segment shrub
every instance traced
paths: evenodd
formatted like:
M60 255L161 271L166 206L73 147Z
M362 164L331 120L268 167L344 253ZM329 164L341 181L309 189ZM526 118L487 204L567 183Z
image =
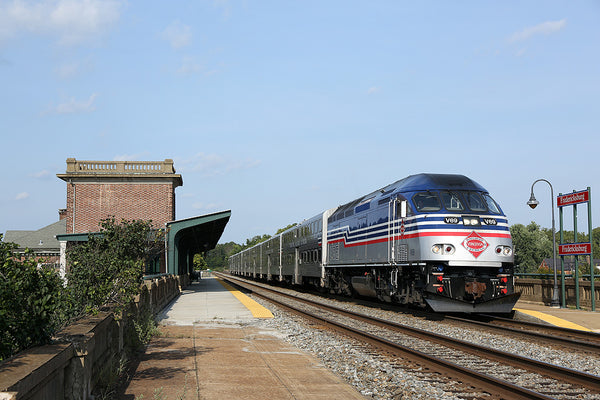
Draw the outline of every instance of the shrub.
M101 230L99 234L90 234L87 242L82 242L67 250L67 258L69 262L69 267L67 275L68 289L71 295L75 315L94 312L103 306L111 304L116 306L115 312L119 312L139 293L141 280L147 260L162 249L161 235L152 229L151 221L143 221L137 220L131 221L123 220L118 225L112 217L101 222Z
M60 276L55 269L48 267L38 267L38 262L34 260L30 252L26 252L22 257L16 256L12 252L18 247L17 244L1 242L2 237L0 233L0 360L11 356L24 349L49 342L53 334L62 324L65 320L66 299Z

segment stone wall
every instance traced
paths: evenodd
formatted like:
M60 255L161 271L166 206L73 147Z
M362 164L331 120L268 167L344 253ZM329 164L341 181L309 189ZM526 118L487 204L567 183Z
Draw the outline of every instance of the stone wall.
M517 278L515 281L515 292L521 292L521 300L547 304L551 302L554 283L553 279L537 279ZM590 281L579 281L579 287L580 305L582 308L591 309L591 301L592 297ZM565 282L565 294L566 306L576 307L576 291L574 279L567 279ZM596 281L594 286L596 307L600 309L600 281ZM560 276L558 281L559 297L561 288Z
M102 374L115 365L124 350L126 326L135 314L149 310L155 315L173 300L189 282L188 275L180 277L168 275L155 279L144 281L140 295L127 313L128 317L117 319L111 311L101 311L97 315L85 317L70 325L58 333L53 344L31 348L0 364L0 400L30 399L35 400L58 399L88 399Z

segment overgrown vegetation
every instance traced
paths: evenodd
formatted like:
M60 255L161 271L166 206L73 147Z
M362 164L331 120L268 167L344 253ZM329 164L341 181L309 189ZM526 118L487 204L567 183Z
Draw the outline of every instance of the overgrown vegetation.
M48 343L54 333L68 322L88 313L92 313L109 304L118 316L140 291L140 284L146 263L160 254L164 241L161 233L153 230L150 221L122 221L118 224L113 217L102 221L100 233L90 235L87 242L80 243L67 250L69 266L66 286L55 269L42 266L27 252L21 259L13 253L18 245L2 242L0 237L0 360L10 357L20 351L33 346ZM153 331L149 318L153 321L153 316L141 315L132 323L139 342L146 342Z
M28 251L20 258L16 258L13 252L17 246L11 243L4 243L0 233L0 360L10 357L22 349L49 342L53 334L67 319L68 300L64 292L61 279L56 270L44 266L38 267L38 263Z
M101 221L101 229L100 234L90 235L87 242L79 243L67 251L67 257L69 265L67 276L67 290L72 300L73 314L78 315L97 311L100 307L110 304L115 306L115 311L119 312L139 293L141 280L146 263L160 252L163 245L162 234L158 233L152 229L151 222L138 220L130 221L124 220L118 223L112 218Z

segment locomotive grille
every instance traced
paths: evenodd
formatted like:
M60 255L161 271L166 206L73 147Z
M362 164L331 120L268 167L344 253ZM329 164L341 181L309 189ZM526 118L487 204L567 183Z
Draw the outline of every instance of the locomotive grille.
M333 261L339 261L339 243L335 243L331 245L330 246L330 259Z
M408 245L406 244L401 244L397 245L397 261L402 262L407 262L408 260Z

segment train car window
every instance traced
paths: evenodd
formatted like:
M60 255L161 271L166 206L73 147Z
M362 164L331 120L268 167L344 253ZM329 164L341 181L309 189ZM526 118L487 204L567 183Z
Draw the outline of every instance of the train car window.
M431 192L421 192L423 193L418 193L413 196L413 202L419 212L428 212L437 211L441 210L441 205L440 200L437 193Z
M441 195L444 206L448 211L462 211L465 209L462 202L459 194L454 192L441 192Z
M476 192L467 192L466 195L468 207L473 211L480 211L484 212L488 210L485 203L480 194Z
M490 212L497 214L501 214L500 208L498 207L497 203L493 200L491 196L487 194L484 194L483 196L485 200L487 205Z

